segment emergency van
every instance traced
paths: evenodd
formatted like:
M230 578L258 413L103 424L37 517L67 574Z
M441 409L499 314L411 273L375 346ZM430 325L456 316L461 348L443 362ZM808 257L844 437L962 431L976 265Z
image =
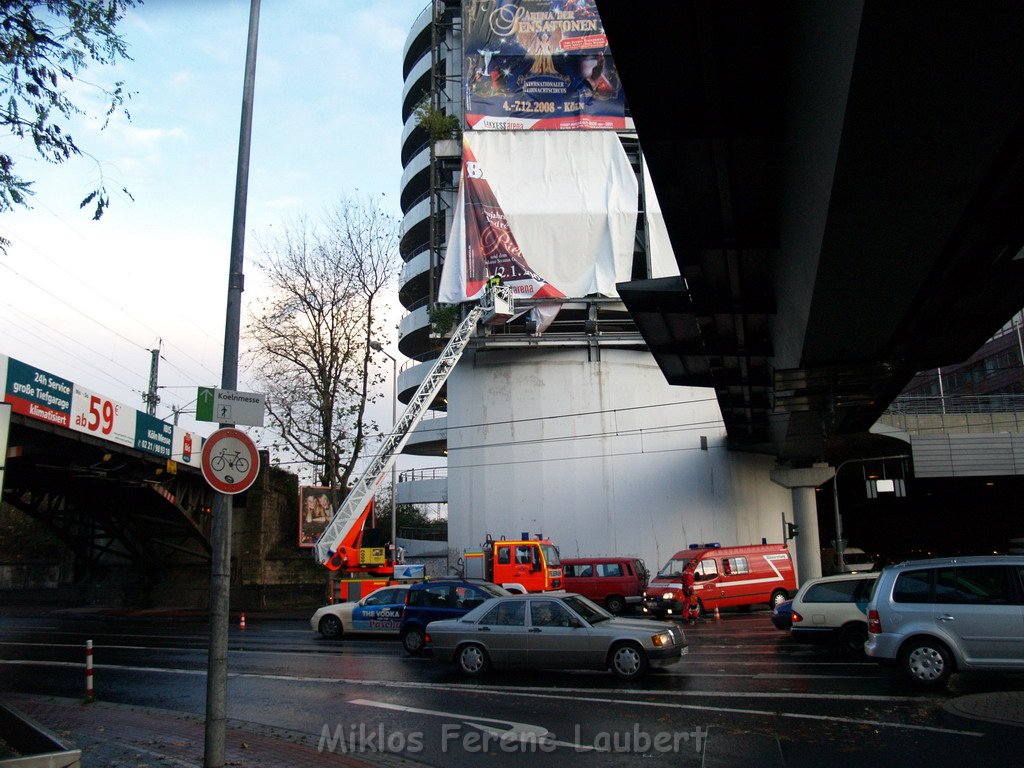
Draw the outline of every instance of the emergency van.
M795 594L797 588L794 568L788 548L783 544L766 544L753 546L722 547L715 545L692 545L689 549L678 552L669 560L644 591L643 612L661 617L680 615L686 598L683 592L682 574L688 562L697 560L693 588L699 615L721 608L764 603L772 608Z

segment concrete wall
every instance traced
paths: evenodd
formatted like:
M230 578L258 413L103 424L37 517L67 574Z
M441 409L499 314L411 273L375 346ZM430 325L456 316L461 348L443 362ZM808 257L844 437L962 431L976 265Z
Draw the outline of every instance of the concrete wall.
M782 541L782 514L792 515L791 493L769 481L773 458L728 452L718 404L712 389L669 387L649 352L602 349L600 362L588 362L586 349L467 352L448 382L449 556L453 563L465 551L479 547L486 535L516 537L522 532L544 533L559 546L563 556L594 555L640 556L654 569L690 543L717 542L726 545ZM707 450L701 449L701 436L707 438Z

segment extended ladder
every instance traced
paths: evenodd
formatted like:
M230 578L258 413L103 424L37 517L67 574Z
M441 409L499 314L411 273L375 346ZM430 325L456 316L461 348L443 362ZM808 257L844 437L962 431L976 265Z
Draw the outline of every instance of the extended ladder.
M421 384L389 436L382 443L376 455L360 479L351 489L314 545L314 558L334 571L344 564L336 555L339 548L363 519L363 515L378 486L390 470L414 429L418 425L465 350L479 320L493 305L493 296L487 306L479 305L473 308L455 330L450 340ZM509 290L503 286L500 294Z

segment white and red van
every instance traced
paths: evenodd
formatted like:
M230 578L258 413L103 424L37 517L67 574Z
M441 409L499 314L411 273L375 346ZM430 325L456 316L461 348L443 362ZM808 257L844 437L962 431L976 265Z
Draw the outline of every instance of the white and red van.
M783 544L765 544L736 547L698 546L678 552L670 559L649 584L644 593L643 611L661 617L681 614L685 599L682 590L682 572L691 560L697 561L694 577L694 591L698 601L699 615L721 608L762 603L773 607L795 593L797 588L794 568L788 548Z

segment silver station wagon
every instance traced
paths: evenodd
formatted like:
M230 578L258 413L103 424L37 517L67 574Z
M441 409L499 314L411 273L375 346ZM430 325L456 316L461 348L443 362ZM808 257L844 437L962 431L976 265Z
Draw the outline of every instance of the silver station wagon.
M666 666L677 662L688 649L682 629L675 623L616 617L581 595L570 593L540 593L491 599L458 619L432 622L427 629L429 645L438 661L455 664L464 675L479 675L491 668L578 669L610 669L618 678L628 680L640 677L652 666Z

